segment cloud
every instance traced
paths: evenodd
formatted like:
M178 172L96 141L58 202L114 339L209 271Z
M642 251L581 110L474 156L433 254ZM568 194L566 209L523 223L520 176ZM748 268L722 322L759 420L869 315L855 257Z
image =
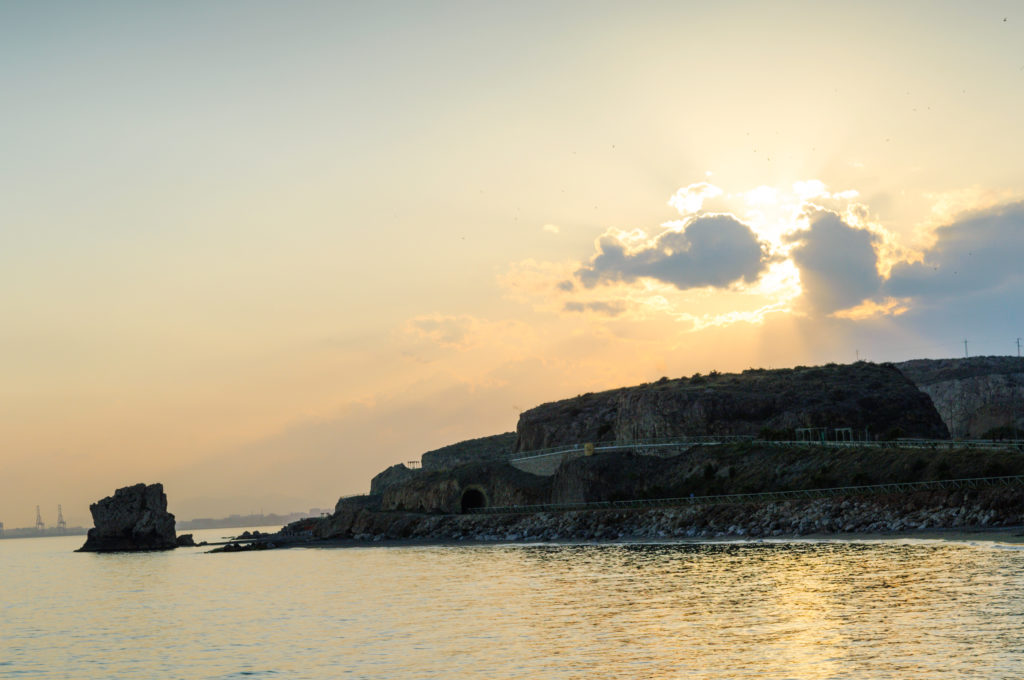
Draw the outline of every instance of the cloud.
M886 284L886 292L896 297L911 297L920 304L936 304L974 294L1001 290L1011 286L1019 286L1024 278L1021 265L1024 260L1024 202L1017 202L968 214L951 224L935 229L935 244L924 252L923 261L911 263L906 262L895 265Z
M567 292L572 292L575 288L575 284L570 280L564 280L555 285L560 290Z
M869 299L856 306L832 313L832 317L857 321L879 316L899 316L907 312L909 299L886 298L885 300L877 301Z
M877 255L874 245L880 238L871 231L850 226L835 213L822 210L809 214L809 228L787 235L786 240L795 244L790 254L799 271L804 300L811 311L826 314L854 307L878 294L883 283L877 268Z
M406 331L411 334L449 348L466 348L477 322L474 318L465 315L455 316L434 314L416 317L408 321Z
M548 223L543 225L542 230L549 233L554 234L560 234L560 228L557 224Z
M582 312L589 311L608 316L617 316L623 313L626 308L624 303L619 301L609 302L604 301L588 302L569 301L565 303L563 310L569 312Z
M675 208L684 216L695 214L701 210L705 200L719 196L723 194L723 190L707 182L700 182L678 189L672 197L668 200L668 204Z
M748 226L728 215L698 216L682 229L672 228L636 248L629 248L620 233L608 232L597 240L598 252L589 263L576 271L576 275L585 288L592 288L599 283L622 282L630 283L640 278L649 278L668 283L681 290L704 287L723 288L740 281L751 283L764 271L770 259L766 247Z
M744 201L748 204L753 206L768 205L775 205L778 201L778 196L779 192L776 188L764 185L761 185L743 194Z
M533 342L534 334L527 324L514 319L492 320L475 317L471 315L454 315L430 314L418 316L408 320L403 327L404 337L422 349L431 346L460 352L477 351L485 353L500 349L507 356L518 355L528 344Z

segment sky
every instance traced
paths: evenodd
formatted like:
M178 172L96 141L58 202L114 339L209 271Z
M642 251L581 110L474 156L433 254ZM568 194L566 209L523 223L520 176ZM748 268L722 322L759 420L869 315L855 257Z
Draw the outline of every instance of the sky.
M130 483L161 481L177 518L332 507L339 496L366 492L377 471L458 440L514 430L521 410L581 393L696 373L841 362L1016 354L1022 336L1024 232L1024 15L1015 2L484 2L58 2L0 3L0 519L8 527L31 526L37 504L51 526L59 503L69 524L92 525L87 505Z

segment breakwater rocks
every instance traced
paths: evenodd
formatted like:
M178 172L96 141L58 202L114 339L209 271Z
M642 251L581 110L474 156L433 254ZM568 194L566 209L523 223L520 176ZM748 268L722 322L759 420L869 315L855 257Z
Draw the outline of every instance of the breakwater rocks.
M344 517L328 517L302 527L307 538L381 542L401 540L526 542L568 540L638 540L683 538L768 537L839 533L883 533L925 529L990 528L1024 525L1024 488L991 488L967 491L935 491L898 495L823 498L810 500L674 507L642 510L607 509L523 514L497 514L437 515L359 510ZM288 526L282 533L289 536Z
M95 525L88 533L86 542L78 552L104 552L129 551L165 550L177 547L174 515L167 511L167 500L161 484L146 485L142 483L117 489L114 494L89 506Z

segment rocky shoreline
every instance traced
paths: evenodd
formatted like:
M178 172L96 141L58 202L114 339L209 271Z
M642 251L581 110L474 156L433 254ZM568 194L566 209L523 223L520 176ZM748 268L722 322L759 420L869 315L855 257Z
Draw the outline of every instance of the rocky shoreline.
M839 497L750 504L711 505L634 510L611 509L519 514L473 514L457 515L375 511L364 509L301 523L295 523L246 546L235 546L228 551L302 545L343 545L431 543L491 543L583 541L594 542L742 538L775 538L817 536L895 535L932 530L993 530L1024 526L1024 489L1001 488L955 492L941 491L870 497Z

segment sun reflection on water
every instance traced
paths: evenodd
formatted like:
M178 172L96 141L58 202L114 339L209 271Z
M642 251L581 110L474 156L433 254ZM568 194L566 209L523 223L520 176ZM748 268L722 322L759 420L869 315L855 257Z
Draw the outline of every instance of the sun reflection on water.
M145 555L75 555L62 544L39 539L32 543L5 541L0 549L6 582L0 631L0 677L73 678L163 677L414 678L480 677L497 678L898 678L1015 677L1024 662L1024 551L935 541L825 542L821 541L619 545L529 545L295 550L209 556L196 549Z

